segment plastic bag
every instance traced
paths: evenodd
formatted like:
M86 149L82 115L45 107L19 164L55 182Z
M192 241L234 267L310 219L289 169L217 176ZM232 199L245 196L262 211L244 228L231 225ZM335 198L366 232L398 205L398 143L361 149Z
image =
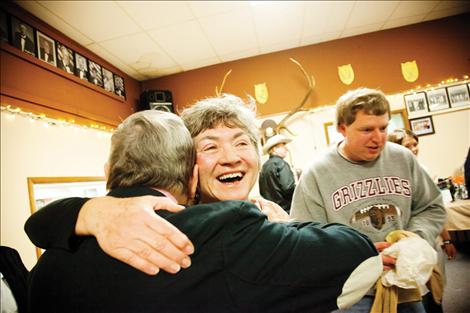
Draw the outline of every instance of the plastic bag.
M384 249L382 253L396 258L395 270L386 271L382 276L382 284L387 287L394 285L406 289L418 288L422 296L429 291L426 287L426 283L430 278L434 267L437 263L437 252L423 239L419 237L408 237L400 240L388 248Z

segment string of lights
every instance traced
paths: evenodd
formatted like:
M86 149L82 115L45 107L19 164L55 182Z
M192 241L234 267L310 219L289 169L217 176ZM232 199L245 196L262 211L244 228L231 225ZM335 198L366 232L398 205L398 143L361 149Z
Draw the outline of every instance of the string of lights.
M53 126L66 127L73 127L77 129L85 130L90 129L111 133L115 130L113 127L97 124L96 123L82 124L76 123L75 119L54 118L48 117L44 114L36 114L31 112L27 112L18 107L13 107L10 105L5 105L1 104L0 107L1 112L7 114L6 119L14 119L16 115L21 116L27 118L32 122L42 122L45 127Z

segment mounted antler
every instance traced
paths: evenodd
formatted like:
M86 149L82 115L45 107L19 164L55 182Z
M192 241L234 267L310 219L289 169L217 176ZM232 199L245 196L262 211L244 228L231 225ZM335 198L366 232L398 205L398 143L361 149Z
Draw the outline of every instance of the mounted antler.
M220 91L216 85L215 90L215 92L217 97L220 97L221 96L224 85L227 78L230 74L232 72L231 68L225 75L222 82L220 89Z
M282 129L286 129L289 133L293 134L286 126L287 121L296 113L299 112L306 102L311 94L315 86L315 80L313 76L309 76L306 71L303 67L299 62L292 58L289 59L296 64L300 69L304 75L307 81L308 85L308 89L302 101L295 109L290 112L279 122L277 127L276 129L276 133L279 134Z

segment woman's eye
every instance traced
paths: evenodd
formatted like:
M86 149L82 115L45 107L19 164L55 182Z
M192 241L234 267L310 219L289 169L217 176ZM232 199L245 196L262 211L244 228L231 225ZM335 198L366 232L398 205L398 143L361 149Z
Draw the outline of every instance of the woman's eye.
M206 145L208 146L204 146L201 150L203 152L208 151L212 151L216 149L216 146L214 145Z

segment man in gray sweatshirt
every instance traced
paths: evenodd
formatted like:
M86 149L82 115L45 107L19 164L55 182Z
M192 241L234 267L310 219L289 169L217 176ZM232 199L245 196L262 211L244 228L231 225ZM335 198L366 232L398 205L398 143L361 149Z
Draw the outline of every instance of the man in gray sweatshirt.
M416 233L433 246L437 236L443 228L446 216L440 192L426 172L421 167L414 156L405 148L387 141L387 128L390 118L390 106L385 96L381 91L363 88L348 92L340 97L336 105L336 123L338 131L344 136L344 140L318 156L303 174L294 193L290 217L303 221L337 222L348 225L369 236L380 251L389 245L384 242L387 234L394 230L406 230ZM351 308L346 312L369 312L374 299L373 292ZM410 302L398 304L398 312L425 312L421 302ZM394 260L384 256L384 269L393 268Z

